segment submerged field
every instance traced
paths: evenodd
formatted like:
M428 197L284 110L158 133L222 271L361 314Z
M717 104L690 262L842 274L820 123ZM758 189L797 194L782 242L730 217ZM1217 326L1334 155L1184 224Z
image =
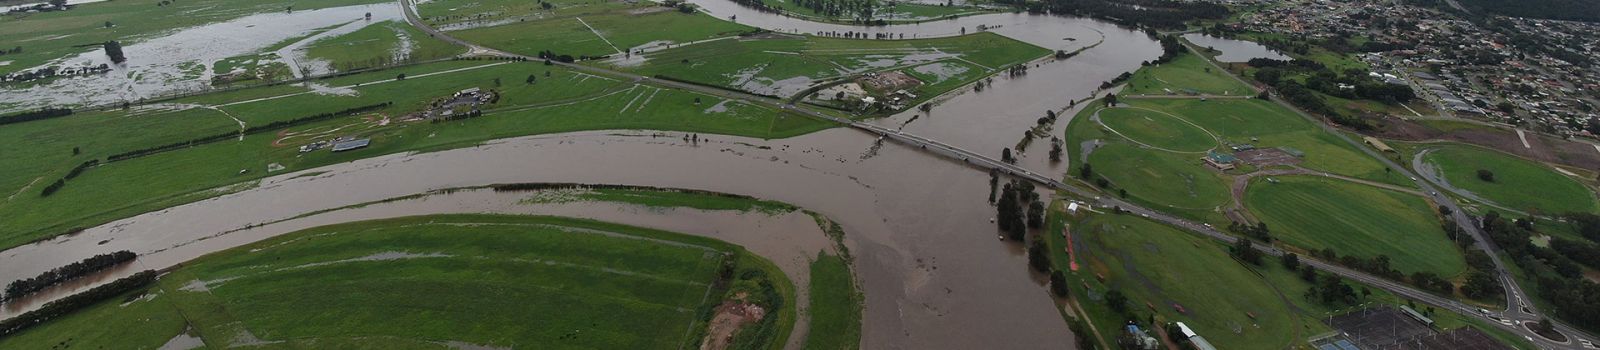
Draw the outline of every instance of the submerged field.
M815 84L868 72L900 70L937 62L960 65L962 72L975 70L981 74L959 74L958 78L948 82L943 79L926 82L931 88L920 91L920 95L934 95L984 76L999 72L1003 68L1048 55L1048 50L990 33L985 32L961 36L930 39L885 40L858 40L816 37L778 36L719 40L643 54L642 62L627 61L612 63L614 67L644 75L656 75L761 94L789 97Z
M1422 161L1425 165L1435 167L1451 187L1462 189L1482 198L1516 210L1538 213L1557 214L1576 212L1590 213L1600 209L1593 191L1574 179L1556 172L1546 165L1498 152L1472 146L1449 145L1431 148ZM1491 171L1493 181L1487 181L1478 177L1478 170Z
M515 53L533 56L545 51L576 57L613 55L621 56L633 49L669 43L684 43L734 35L755 30L750 27L718 19L702 13L687 14L649 2L633 5L617 2L604 2L598 3L574 2L551 10L537 10L534 14L503 22L490 22L484 26L450 32L450 35L489 47Z
M1431 272L1447 278L1466 272L1466 266L1462 254L1440 227L1440 222L1431 206L1419 196L1353 183L1306 176L1286 176L1273 178L1277 182L1257 181L1252 183L1244 204L1272 229L1275 238L1291 245L1309 250L1332 248L1342 256L1347 255L1368 259L1381 255L1389 257L1392 267L1406 274L1417 272Z
M793 320L792 286L772 264L726 242L579 219L477 215L444 215L349 223L306 230L203 257L167 275L147 291L103 303L0 341L0 348L40 348L63 345L73 348L124 347L154 348L185 332L212 347L263 345L285 347L437 348L451 346L590 348L687 348L700 343L713 306L739 293L758 306L783 305L784 310L768 310L767 317ZM761 349L782 341L781 335L755 339L756 334L788 334L784 331L736 333L735 344ZM726 263L732 274L718 273Z

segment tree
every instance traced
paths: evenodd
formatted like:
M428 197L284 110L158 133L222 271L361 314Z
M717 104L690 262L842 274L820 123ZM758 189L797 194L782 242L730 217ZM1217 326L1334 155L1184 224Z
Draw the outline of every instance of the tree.
M536 75L532 74L531 74L526 78L525 83L530 85L536 83Z
M1051 149L1049 155L1049 157L1052 162L1060 162L1063 151L1060 140L1053 140Z
M1261 265L1261 253L1253 248L1253 243L1250 239L1242 238L1236 238L1235 243L1231 250L1231 253L1241 260L1256 265Z
M122 63L126 61L126 57L123 52L122 47L119 42L114 40L112 41L108 41L103 44L104 51L113 63Z
M1105 298L1108 306L1114 311L1120 313L1126 312L1128 308L1128 299L1120 290L1112 289L1106 293Z
M1046 248L1041 239L1035 239L1029 246L1028 254L1029 264L1034 270L1043 273L1048 273L1051 269L1051 262L1048 249Z
M1045 207L1041 201L1033 201L1029 206L1027 217L1027 221L1028 227L1036 229L1042 227L1044 222Z
M1503 290L1500 284L1491 274L1481 271L1474 271L1468 275L1466 283L1459 288L1462 294L1470 298L1484 300L1497 299L1503 294Z
M80 154L81 152L80 148L75 146L72 150L72 154L75 156Z
M1070 293L1070 286L1067 285L1063 272L1056 270L1050 274L1050 287L1053 294L1058 297L1067 297Z
M1298 268L1300 264L1300 262L1297 254L1293 253L1286 253L1281 256L1280 260L1283 266L1290 270L1294 270Z
M403 73L401 73L396 76L395 80L399 81L400 80L404 80L406 77L407 76Z
M1007 163L1015 163L1015 159L1013 157L1011 150L1008 148L1003 148L1001 157L1001 161Z
M1114 107L1117 103L1117 96L1114 94L1108 94L1105 98L1105 102L1106 106L1110 107Z
M1476 173L1477 177L1481 180L1487 182L1495 182L1495 176L1493 172L1489 170L1483 169L1479 169Z
M1091 164L1086 162L1080 169L1079 174L1080 179L1088 180L1094 173Z

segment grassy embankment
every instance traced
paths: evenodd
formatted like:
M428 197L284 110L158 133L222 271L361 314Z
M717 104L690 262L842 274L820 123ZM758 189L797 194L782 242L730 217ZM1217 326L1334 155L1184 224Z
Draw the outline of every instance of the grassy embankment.
M578 219L481 215L440 215L350 223L305 230L203 257L169 274L141 296L137 291L123 300L112 300L0 341L8 348L43 348L65 342L73 347L155 347L187 329L211 346L221 347L254 342L286 342L279 346L438 347L452 341L492 346L669 348L691 347L701 339L711 307L738 293L747 293L753 303L783 306L767 315L772 321L741 332L737 343L759 349L780 345L794 319L793 288L773 264L725 242L660 231ZM726 258L733 272L719 282L718 269ZM758 340L744 335L768 335Z

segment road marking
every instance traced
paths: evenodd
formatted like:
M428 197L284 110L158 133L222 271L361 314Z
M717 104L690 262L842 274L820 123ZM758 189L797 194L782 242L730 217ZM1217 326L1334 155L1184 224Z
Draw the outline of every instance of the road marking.
M1520 129L1515 129L1524 147L1531 149L1531 145L1528 141L1524 130Z

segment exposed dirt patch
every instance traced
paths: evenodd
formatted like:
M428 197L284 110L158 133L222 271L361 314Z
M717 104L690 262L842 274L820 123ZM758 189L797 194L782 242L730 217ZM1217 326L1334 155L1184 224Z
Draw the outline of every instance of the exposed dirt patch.
M1442 140L1468 143L1492 148L1535 160L1591 169L1600 168L1600 151L1590 144L1559 139L1544 135L1529 133L1528 142L1530 147L1524 147L1521 140L1514 130L1473 128L1447 131L1410 121L1390 118L1379 121L1381 127L1375 132L1371 132L1373 136L1404 141L1419 141Z
M727 300L715 308L715 313L708 326L708 333L700 345L700 350L720 350L728 348L735 335L745 325L759 322L765 315L765 311L761 306L743 301L747 295L740 293L735 299Z

